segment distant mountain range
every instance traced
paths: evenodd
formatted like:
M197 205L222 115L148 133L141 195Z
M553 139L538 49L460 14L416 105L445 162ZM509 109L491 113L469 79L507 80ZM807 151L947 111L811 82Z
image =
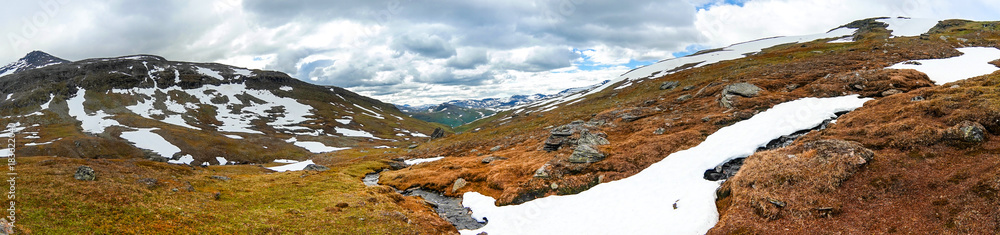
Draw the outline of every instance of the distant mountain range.
M406 105L395 105L398 109L410 116L424 121L440 123L455 127L486 117L498 112L557 98L563 97L602 86L611 80L606 80L598 84L590 86L567 89L555 94L547 95L542 94L524 95L516 95L504 98L492 98L460 100L454 100L439 104L434 104L414 106Z

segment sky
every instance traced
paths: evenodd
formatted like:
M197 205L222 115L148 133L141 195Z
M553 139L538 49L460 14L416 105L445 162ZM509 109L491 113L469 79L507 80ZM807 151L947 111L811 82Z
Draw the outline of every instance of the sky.
M0 14L0 64L13 62L33 50L40 50L68 60L143 54L159 55L173 61L216 62L256 69L277 70L310 83L337 86L390 103L415 105L439 103L451 100L502 97L520 94L550 94L569 88L588 86L612 79L633 68L711 48L716 48L760 38L821 33L858 19L886 16L943 19L1000 20L1000 1L984 0L933 1L925 0L633 0L611 1L581 0L370 0L348 1L313 0L285 1L243 0L193 1L65 0L4 1Z

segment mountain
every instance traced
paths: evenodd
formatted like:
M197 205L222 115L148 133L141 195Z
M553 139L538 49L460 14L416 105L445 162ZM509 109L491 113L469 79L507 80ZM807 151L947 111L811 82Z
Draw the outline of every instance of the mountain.
M547 100L566 96L596 88L609 82L610 79L596 85L584 87L566 89L558 93L549 95L538 94L530 95L516 95L505 98L493 98L461 100L453 100L437 105L423 105L419 106L401 105L395 105L403 112L415 118L430 122L440 123L454 127L457 127L492 115L497 112Z
M279 159L303 159L315 154L357 147L402 146L424 139L439 126L408 117L393 106L337 87L313 85L274 71L254 70L220 64L170 61L158 56L144 55L89 59L73 62L66 61L36 50L4 68L8 75L0 77L0 113L2 122L22 134L18 139L26 145L16 151L22 156L58 156L84 158L145 158L176 163L221 165L233 163L264 163Z
M64 63L69 63L69 61L56 57L40 51L32 51L22 58L15 62L9 64L0 68L0 77L1 77L23 71Z

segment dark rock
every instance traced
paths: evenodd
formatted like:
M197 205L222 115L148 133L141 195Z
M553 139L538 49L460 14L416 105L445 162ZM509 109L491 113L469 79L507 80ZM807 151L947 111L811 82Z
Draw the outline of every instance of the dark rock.
M980 124L976 122L968 121L964 121L945 131L945 135L950 139L954 139L962 141L968 143L979 143L985 141L985 128Z
M215 192L213 195L214 200L220 200L221 198L221 192Z
M488 157L483 158L481 162L484 164L488 164L495 161L502 160L507 160L507 158L503 157L492 156L488 156Z
M578 145L575 149L571 156L569 157L568 161L572 163L591 163L599 161L604 159L605 155L589 145Z
M565 136L560 136L552 135L545 141L543 146L543 150L548 151L556 151L561 147L564 142L566 138Z
M683 102L692 98L693 98L693 96L689 94L684 94L686 95L679 96L676 100L676 101L681 102Z
M687 91L692 90L697 87L694 87L696 86L690 85L688 86L684 86L686 87L682 88L683 91Z
M920 96L916 96L912 98L911 97L911 102L924 101L925 99L924 97Z
M90 181L94 181L96 178L96 173L91 167L87 166L79 166L77 170L74 175L74 178L78 180Z
M410 145L406 148L410 149L414 149L418 147L420 145L418 144L414 144Z
M231 178L224 176L212 175L214 176L210 176L210 178L218 180L227 181L231 180Z
M394 160L386 161L386 162L392 170L399 170L405 168L409 166L401 159L392 159Z
M715 181L724 180L733 177L739 170L743 164L745 158L737 158L728 161L712 169L705 171L703 178L710 181Z
M430 137L432 140L444 137L445 133L443 129L439 128L435 128Z
M679 84L679 82L675 81L668 81L661 84L660 89L660 90L664 90L676 88Z
M304 170L309 171L325 171L329 170L329 168L325 166L314 164L308 164L304 169Z

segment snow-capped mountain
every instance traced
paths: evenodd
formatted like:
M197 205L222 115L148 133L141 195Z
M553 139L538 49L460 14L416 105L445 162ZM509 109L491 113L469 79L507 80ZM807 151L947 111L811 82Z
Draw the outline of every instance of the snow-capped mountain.
M64 63L68 63L71 62L40 51L32 51L19 60L2 67L0 67L0 77L32 69L40 68L52 65Z
M382 145L401 145L425 137L435 129L434 125L410 118L391 105L337 87L308 84L280 72L247 69L220 64L169 61L159 56L145 55L90 59L71 62L37 51L6 67L8 75L0 78L0 120L22 130L26 147L17 151L26 155L47 155L89 157L122 157L139 155L178 163L199 164L226 164L230 162L266 162L274 159L328 152L354 147Z

